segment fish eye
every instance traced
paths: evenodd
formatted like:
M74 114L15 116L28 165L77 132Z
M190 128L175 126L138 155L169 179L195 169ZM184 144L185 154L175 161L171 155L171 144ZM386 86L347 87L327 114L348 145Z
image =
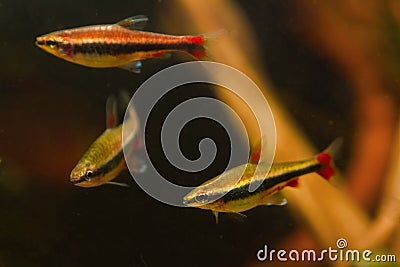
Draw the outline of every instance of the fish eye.
M86 176L88 178L92 178L93 176L93 171L91 170L87 170L86 173L85 177Z
M205 192L200 192L199 194L195 196L195 200L200 203L204 203L208 201L208 194Z
M50 48L54 48L56 45L57 43L54 39L50 39L46 41L46 46L47 44Z

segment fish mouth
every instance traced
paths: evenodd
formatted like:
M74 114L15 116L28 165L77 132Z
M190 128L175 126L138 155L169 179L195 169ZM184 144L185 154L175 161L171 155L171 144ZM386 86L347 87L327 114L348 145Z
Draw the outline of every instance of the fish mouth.
M83 177L75 177L71 176L70 178L70 182L73 184L78 184L86 181L87 180Z
M40 37L36 38L35 44L38 46L42 46L45 45L45 41L41 38Z
M183 204L184 205L188 207L199 207L204 205L206 203L200 203L195 200L195 198L191 197L184 197L182 202Z
M76 185L81 183L85 181L86 180L81 179L79 180L71 181L72 184Z
M182 203L184 204L182 205L189 206L190 206L190 202L192 202L188 199L186 199L184 198Z

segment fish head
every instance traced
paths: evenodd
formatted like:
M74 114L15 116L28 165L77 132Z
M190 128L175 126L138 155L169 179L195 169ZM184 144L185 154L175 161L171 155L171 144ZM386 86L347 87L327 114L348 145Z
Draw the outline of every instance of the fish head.
M102 184L99 182L100 178L101 177L97 177L95 167L93 166L88 162L81 162L71 171L70 178L70 182L77 186L84 187L91 187L96 186Z
M218 210L221 205L221 203L223 195L212 188L207 186L200 186L193 190L189 193L183 198L183 204L187 206L210 210Z
M47 52L55 56L62 58L64 58L71 55L73 51L71 46L68 41L69 39L68 35L59 33L60 32L56 32L48 34L36 38L36 40L35 44L42 49Z
M247 171L251 170L252 165L248 166L248 164L244 164L224 172L221 174L207 181L187 194L183 199L183 204L187 206L210 210L215 211L224 211L224 201L223 197L231 191Z

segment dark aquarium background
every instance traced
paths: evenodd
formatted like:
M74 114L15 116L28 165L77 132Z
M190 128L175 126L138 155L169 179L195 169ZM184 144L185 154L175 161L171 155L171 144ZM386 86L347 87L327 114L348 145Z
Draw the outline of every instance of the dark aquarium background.
M296 265L301 266L360 266L352 262L306 262L258 261L256 253L266 245L272 249L326 249L330 246L336 248L337 238L345 238L353 249L372 249L375 254L396 255L400 259L400 202L399 137L400 6L398 1L348 1L344 0L294 1L208 1L183 0L161 1L54 1L42 0L34 1L0 1L0 199L0 267L35 266L264 266ZM306 158L323 149L338 136L343 136L344 143L336 162L340 176L329 185L317 176L300 179L300 188L284 190L289 202L285 207L258 207L246 212L245 220L221 213L218 225L210 211L169 206L150 197L135 183L126 169L115 180L129 184L128 188L111 185L82 189L69 183L69 174L88 147L105 130L105 102L110 95L125 91L131 94L147 79L160 70L178 63L195 60L184 53L174 53L169 57L145 60L140 75L116 68L96 69L73 64L55 57L34 46L36 37L53 31L87 25L113 23L139 13L150 18L145 30L173 34L199 34L225 29L228 33L210 41L208 60L224 63L237 68L255 81L270 104L277 124L277 144L276 161L288 161ZM202 96L220 99L240 111L240 107L229 94L208 84L193 84L179 87L161 100L153 112L145 132L147 148L159 171L171 181L182 185L195 186L225 171L229 160L231 143L224 128L210 120L198 119L185 126L179 136L180 148L188 159L197 159L200 155L198 144L204 137L213 139L218 150L216 158L208 168L197 173L185 172L175 168L167 161L160 145L160 132L166 115L182 101ZM229 134L244 154L248 149L239 130ZM256 133L250 130L251 144L256 142Z

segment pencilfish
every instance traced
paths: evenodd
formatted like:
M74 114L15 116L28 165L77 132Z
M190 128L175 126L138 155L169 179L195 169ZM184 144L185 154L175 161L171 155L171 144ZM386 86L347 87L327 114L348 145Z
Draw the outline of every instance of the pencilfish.
M65 60L88 67L99 68L120 67L135 72L140 72L141 60L149 58L159 57L174 51L183 51L188 53L198 60L206 55L204 45L207 37L200 35L184 35L180 36L140 31L145 25L149 18L142 15L132 17L128 18L113 24L86 26L77 28L62 30L54 32L36 38L36 45L47 52Z
M337 139L325 150L319 154L309 159L299 161L275 163L269 166L260 162L254 162L254 153L259 153L256 151L252 154L249 163L241 165L229 170L197 187L184 197L183 202L185 205L202 209L212 210L218 222L218 213L223 212L238 213L249 210L260 205L284 205L288 202L280 192L285 186L297 187L299 177L309 173L315 172L327 180L328 180L334 175L335 171L333 164L333 157L341 143L341 139ZM252 181L259 181L260 186L255 190L250 193L249 186ZM256 175L254 175L256 168L259 168Z
M135 158L134 153L141 145L141 141L139 137L139 121L135 110L132 105L129 110L129 118L124 123L124 127L127 127L126 132L130 134L125 138L125 142L123 145L122 134L122 130L123 124L117 125L117 114L116 101L114 97L109 97L107 101L106 110L107 124L107 128L92 144L72 171L70 175L70 181L75 185L83 187L93 187L102 185L106 183L127 186L124 184L110 181L116 177L126 167L123 149L125 147L129 147L129 151L132 151L132 160L134 160L136 168L131 169L137 172L143 172L147 166L138 158Z

